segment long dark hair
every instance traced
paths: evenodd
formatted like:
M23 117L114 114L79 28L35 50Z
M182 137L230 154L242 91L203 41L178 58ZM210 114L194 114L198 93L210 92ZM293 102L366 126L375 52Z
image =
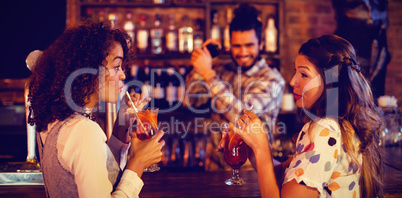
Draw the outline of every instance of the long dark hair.
M333 117L337 119L341 128L342 140L344 142L345 148L352 161L357 164L357 156L354 155L353 137L357 134L360 141L360 146L359 151L362 155L362 171L360 181L360 189L362 197L383 197L382 184L382 150L378 147L379 139L379 131L381 130L382 124L380 115L376 109L370 85L361 72L357 62L354 48L347 40L335 35L325 35L318 38L312 39L302 45L298 53L304 55L313 63L324 81L324 90L321 96L312 106L308 111L319 118L328 117ZM311 115L304 114L303 119L306 122L312 120Z
M47 48L39 59L30 78L29 91L30 110L29 123L36 126L36 131L41 132L47 130L47 125L57 120L64 120L76 112L75 110L68 105L67 100L73 101L78 107L85 107L90 101L91 94L98 94L99 84L99 68L104 62L114 41L121 44L125 58L124 63L131 57L131 53L128 47L130 41L130 37L124 33L116 29L111 29L107 23L101 22L97 23L86 21L83 25L67 29L60 35L56 41ZM67 80L72 74L72 73L80 69L89 69L96 70L98 74L81 74L76 76L71 86L71 95L65 95L65 87Z

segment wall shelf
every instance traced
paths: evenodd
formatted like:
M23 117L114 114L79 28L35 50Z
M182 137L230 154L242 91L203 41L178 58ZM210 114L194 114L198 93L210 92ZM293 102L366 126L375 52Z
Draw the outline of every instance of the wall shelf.
M162 14L162 27L167 29L169 14L175 14L176 28L180 27L183 24L181 20L184 15L188 15L194 29L196 19L203 19L202 29L204 36L204 40L210 38L212 22L211 21L211 11L217 11L219 15L218 23L221 28L221 39L223 36L223 31L226 24L226 12L228 8L232 9L240 3L249 3L253 5L260 11L260 15L263 25L263 31L266 27L267 17L274 17L278 34L278 51L275 53L260 52L264 58L275 59L274 63L280 63L281 55L283 47L283 4L282 0L213 0L193 1L186 3L178 3L171 0L167 0L162 4L155 4L150 1L125 1L121 0L114 2L98 2L94 0L83 1L79 0L67 0L67 7L68 11L67 22L67 26L74 25L87 17L87 13L93 13L93 19L98 20L101 9L104 14L103 18L107 19L107 14L114 12L118 15L118 20L122 23L125 19L125 13L130 11L134 14L132 20L135 24L135 28L139 27L139 14L147 14L147 27L150 28L152 26L155 14ZM144 54L136 53L135 59L141 61L147 59L160 65L157 61L162 61L165 63L178 61L187 65L190 61L191 57L191 53L180 53ZM219 61L231 60L230 53L221 51ZM118 27L122 28L122 24ZM136 45L136 41L133 43ZM280 67L278 64L276 67ZM264 40L264 32L263 37Z

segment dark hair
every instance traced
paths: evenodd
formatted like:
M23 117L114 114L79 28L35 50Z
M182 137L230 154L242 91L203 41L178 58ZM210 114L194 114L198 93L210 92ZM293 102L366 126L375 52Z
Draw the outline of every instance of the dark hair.
M382 157L380 149L378 145L379 141L379 133L382 126L381 118L376 108L370 86L367 80L364 78L356 61L355 51L353 47L347 40L335 35L325 35L318 38L312 39L302 45L298 53L304 55L313 63L324 81L324 90L321 96L313 105L309 111L316 116L321 118L326 117L333 117L337 118L341 128L342 140L344 142L345 148L352 161L357 164L357 157L352 152L354 149L352 141L355 134L356 133L360 141L360 153L362 153L362 171L360 181L360 189L362 197L372 197L383 196L382 185ZM304 122L311 120L308 115L303 115Z
M254 29L259 42L260 44L261 42L262 28L262 22L258 20L258 16L259 12L256 8L246 3L241 3L234 11L234 17L231 22L230 25L230 34L234 31L245 31L252 30Z
M91 94L98 94L99 84L99 66L103 65L114 41L120 43L123 49L125 64L131 56L131 52L127 44L131 42L129 36L122 32L116 29L111 29L109 25L103 22L97 23L87 21L83 25L67 29L43 52L36 65L30 78L29 91L30 111L29 122L31 125L35 124L38 132L47 130L47 125L57 120L64 120L76 112L68 105L67 100L72 101L79 107L84 107L89 103ZM81 74L75 77L71 87L71 95L65 95L64 90L67 80L74 72L82 68L95 70L97 74Z

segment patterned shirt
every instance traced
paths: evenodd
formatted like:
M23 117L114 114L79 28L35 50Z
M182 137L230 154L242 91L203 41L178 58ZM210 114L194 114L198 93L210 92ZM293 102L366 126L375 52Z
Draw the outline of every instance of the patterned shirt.
M210 140L207 146L205 168L207 170L214 170L228 167L224 161L221 153L215 150L221 138L220 132L224 123L234 122L236 119L241 117L243 110L249 110L252 104L254 108L252 111L259 117L264 125L266 131L272 131L281 106L285 82L279 71L268 66L265 59L260 59L253 67L246 71L242 71L240 67L233 66L235 64L222 65L213 69L217 72L215 76L206 83L202 76L194 71L187 76L186 81L187 94L183 104L196 114L206 108L211 114L211 128ZM210 108L204 106L209 104L208 101L211 101ZM219 126L219 130L218 128L212 126Z
M219 123L226 122L232 122L241 115L244 109L248 110L253 105L253 112L260 118L262 122L267 124L266 128L271 130L274 125L281 106L285 82L279 71L276 69L270 68L264 59L260 59L249 71L243 72L240 67L236 68L231 64L220 66L215 69L217 75L207 82L204 81L202 76L194 71L190 73L186 80L187 93L185 106L193 106L198 107L206 103L211 99L211 114L212 120Z
M351 159L347 154L342 141L340 128L338 124L335 120L328 118L317 120L314 126L310 127L311 122L305 124L302 130L299 134L296 145L296 153L291 163L285 171L284 184L294 179L299 183L316 189L320 193L320 197L348 197L353 198L360 197L359 180L361 173L362 156L359 152L359 142L356 136L353 141L358 163L359 165L352 163Z

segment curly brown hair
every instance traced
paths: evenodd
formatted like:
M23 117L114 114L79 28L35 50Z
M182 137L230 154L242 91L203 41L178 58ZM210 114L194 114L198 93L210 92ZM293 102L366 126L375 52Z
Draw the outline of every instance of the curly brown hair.
M64 120L76 112L72 107L68 105L67 100L73 101L78 107L84 107L89 103L91 95L98 93L99 85L99 68L105 60L113 43L116 42L120 43L123 49L124 57L123 65L125 65L132 56L132 52L128 46L131 41L128 35L116 29L112 29L108 23L102 22L93 22L87 21L77 27L68 28L59 36L57 40L46 49L38 61L29 80L29 94L28 99L31 105L30 108L29 123L36 126L36 131L41 132L47 130L47 125L57 120ZM80 69L90 69L97 74L84 73L74 77L71 87L71 94L66 95L64 90L67 80L73 73Z

